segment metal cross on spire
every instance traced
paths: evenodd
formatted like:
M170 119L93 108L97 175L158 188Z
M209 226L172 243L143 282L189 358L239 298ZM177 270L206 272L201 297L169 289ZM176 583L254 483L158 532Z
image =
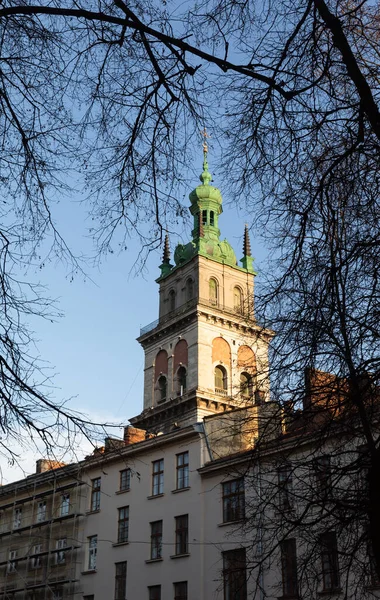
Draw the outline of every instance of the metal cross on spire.
M201 130L201 133L204 139L203 144L203 151L206 155L208 151L208 149L207 139L209 139L212 137L207 133L206 127L203 128L205 129Z

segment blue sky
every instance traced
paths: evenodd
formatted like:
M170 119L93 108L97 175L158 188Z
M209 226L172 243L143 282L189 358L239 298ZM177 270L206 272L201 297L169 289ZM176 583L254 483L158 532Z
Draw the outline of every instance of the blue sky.
M136 274L132 270L140 251L139 240L131 239L128 251L108 255L98 267L91 266L91 261L86 266L87 279L79 274L72 281L64 265L48 261L42 269L31 269L29 276L47 286L47 293L57 300L58 308L65 315L53 323L39 319L32 323L40 357L45 361L53 377L53 395L57 400L70 399L70 406L89 415L94 421L109 421L128 424L128 419L142 411L143 393L143 371L144 359L143 350L136 341L140 327L158 318L158 286L154 281L159 275L158 267L161 262L162 250L151 253L144 270ZM60 230L72 248L90 254L94 252L86 232L87 228L85 208L76 198L61 200L55 207L55 218ZM244 223L250 224L249 218L230 203L227 195L223 194L223 213L219 221L222 239L226 237L234 248L239 260L242 255L242 246ZM36 455L29 454L24 456L20 470L2 465L3 484L33 472ZM260 263L265 259L265 252L253 231L251 235L252 254L256 259L255 268L260 270ZM198 183L198 177L194 175L192 185L183 191L186 196ZM201 171L201 147L196 168L198 175ZM223 183L214 176L214 184L223 191ZM173 238L171 242L172 253L178 239ZM213 159L209 156L210 170L213 171ZM190 240L190 226L184 237ZM114 429L114 435L121 435L121 430ZM259 275L255 281L259 285Z

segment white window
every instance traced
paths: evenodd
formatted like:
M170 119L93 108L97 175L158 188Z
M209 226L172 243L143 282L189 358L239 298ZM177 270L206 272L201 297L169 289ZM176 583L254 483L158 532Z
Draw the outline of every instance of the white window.
M42 551L42 544L38 544L33 546L32 550L32 554L31 558L30 565L32 569L36 569L41 568L41 557L40 555Z
M7 568L7 572L10 573L16 572L16 563L17 551L15 550L11 550L9 553L9 558Z
M39 501L37 507L37 522L42 522L46 520L46 501Z
M101 478L99 477L97 478L92 480L91 502L91 511L97 511L100 509L101 487Z
M56 541L56 550L58 550L55 555L55 562L58 566L59 565L65 564L65 550L67 546L67 538L61 538Z
M69 514L70 504L70 495L68 494L64 494L61 496L60 515L60 516L64 516Z
M13 528L16 529L20 528L21 527L22 517L22 508L15 508L14 511Z
M88 542L89 551L88 556L88 570L95 570L96 568L97 546L97 535L96 535L88 537Z

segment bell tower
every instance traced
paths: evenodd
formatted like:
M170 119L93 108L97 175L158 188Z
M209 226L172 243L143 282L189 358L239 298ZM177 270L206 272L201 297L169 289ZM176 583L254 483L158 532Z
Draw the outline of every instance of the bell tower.
M235 253L228 241L220 239L219 218L222 213L222 196L219 189L211 185L212 177L208 167L207 145L204 144L203 172L200 176L201 184L190 193L190 211L193 217L192 239L188 244L176 246L172 265L168 235L166 236L159 279L159 316L156 321L141 329L138 340L144 349L145 357L144 384L144 410L130 421L134 426L154 432L168 432L175 426L188 425L202 420L204 416L269 400L268 359L268 346L273 333L260 327L256 322L254 312L254 271L247 225L244 232L243 257L238 265Z

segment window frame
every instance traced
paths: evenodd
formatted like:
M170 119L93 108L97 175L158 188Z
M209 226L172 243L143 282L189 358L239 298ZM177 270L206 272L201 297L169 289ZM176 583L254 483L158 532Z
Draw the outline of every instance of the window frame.
M127 578L127 561L121 561L115 563L115 581L114 600L126 600Z
M150 523L151 528L150 543L150 560L158 560L162 559L162 549L163 527L163 520L159 520Z
M240 477L222 483L222 497L223 519L223 523L234 522L243 520L245 517L245 494L244 477Z
M176 309L176 293L174 289L171 289L168 294L169 306L169 313L174 312Z
M152 586L148 586L148 590L149 600L161 600L161 585L156 585Z
M36 520L37 523L40 523L46 520L47 510L47 504L46 500L42 500L37 503Z
M215 392L217 393L221 393L226 396L228 389L228 376L226 368L222 365L218 364L214 367L214 382ZM221 378L217 377L217 371L220 371L221 375ZM216 384L218 383L220 382L222 383L222 387Z
M100 510L101 494L101 477L97 477L91 480L91 500L90 511L93 512Z
M65 493L61 495L60 504L60 517L65 516L69 514L70 510L70 495L69 493Z
M40 543L38 544L33 545L33 548L32 553L30 557L30 569L38 569L42 567L41 555L42 551L42 544Z
M188 598L188 582L186 581L182 581L180 582L175 582L173 583L174 591L174 600L187 600Z
M165 374L160 374L157 381L157 388L159 396L158 399L158 403L162 403L166 401L167 400L168 390L168 383L167 378Z
M119 491L123 492L124 491L128 491L130 490L131 478L131 470L128 466L128 468L124 469L119 472L120 473L119 478ZM124 481L125 478L125 483Z
M186 393L187 385L187 370L185 366L181 364L177 370L176 375L177 384L178 388L178 393L182 396L185 391Z
M277 470L278 483L279 503L279 509L286 512L292 510L293 506L292 488L293 484L293 470L291 465L281 465Z
M117 543L127 543L129 535L129 506L126 506L118 508L118 526Z
M176 454L176 490L185 489L189 487L189 451L186 451Z
M187 514L175 516L175 555L177 556L187 554L189 553L189 515Z
M247 600L247 588L246 565L246 548L237 548L222 552L223 562L223 580L224 600Z
M88 542L88 557L87 566L89 571L96 571L97 555L97 548L98 536L96 535L91 535L93 536L88 536L87 540Z
M164 492L164 458L152 461L152 496L161 496Z
M280 542L281 560L282 587L283 591L283 598L298 598L298 583L297 560L296 538L288 538Z
M340 580L339 561L336 535L335 531L329 531L321 534L319 537L321 556L323 591L330 592L336 591L340 589Z
M22 522L22 507L16 507L14 508L13 519L13 529L17 529L21 528Z
M63 537L56 540L55 564L57 566L66 564L66 555L67 541L67 537Z
M209 302L211 306L218 306L219 289L219 285L217 280L213 277L212 276L209 280Z
M17 550L9 550L8 556L7 569L7 574L16 573L17 569Z
M331 496L332 487L331 476L331 458L329 454L324 454L323 456L317 457L313 460L313 467L316 486L317 492L326 499Z

